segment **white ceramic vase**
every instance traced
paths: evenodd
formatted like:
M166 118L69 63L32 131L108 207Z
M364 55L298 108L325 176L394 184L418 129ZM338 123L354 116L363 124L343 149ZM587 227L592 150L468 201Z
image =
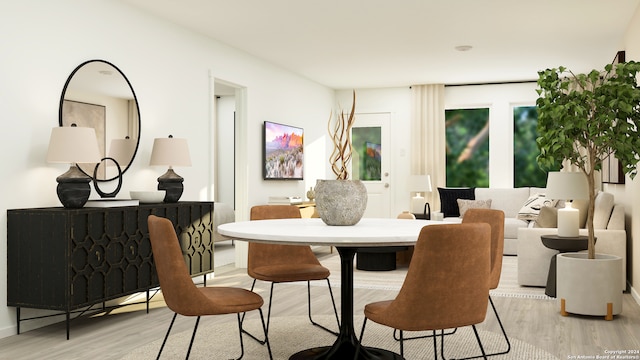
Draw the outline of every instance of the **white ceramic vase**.
M354 225L358 223L362 217L366 208L367 202L367 190L363 183L359 180L317 180L315 191L315 201L318 214L325 224L329 225L344 226Z
M621 288L622 276L622 257L606 254L596 254L596 259L588 259L587 253L564 253L557 255L557 298L560 303L562 316L571 313L584 315L603 316L608 320L612 320L613 316L622 313L622 294L624 289Z

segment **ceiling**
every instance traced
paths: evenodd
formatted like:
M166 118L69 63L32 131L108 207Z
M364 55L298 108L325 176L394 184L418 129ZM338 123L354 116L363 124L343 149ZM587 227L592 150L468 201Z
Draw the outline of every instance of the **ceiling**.
M460 84L536 80L538 70L552 67L565 66L577 72L585 72L611 62L622 44L624 34L640 0L332 0L119 0L143 10L210 37L334 89L395 87L431 83ZM467 51L457 51L455 47L467 45L473 47Z

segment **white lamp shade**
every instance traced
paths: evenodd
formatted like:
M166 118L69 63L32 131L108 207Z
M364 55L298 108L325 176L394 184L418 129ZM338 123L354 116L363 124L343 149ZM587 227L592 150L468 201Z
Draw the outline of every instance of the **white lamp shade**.
M583 172L549 172L548 177L546 191L546 197L555 200L565 200L588 199L589 196L587 179Z
M113 158L122 167L126 167L130 162L133 156L137 144L136 140L127 137L122 139L112 139L109 150L108 157ZM108 164L112 164L110 161Z
M429 175L411 175L409 178L409 192L432 192L432 187Z
M187 140L182 138L176 138L171 137L167 138L156 138L153 145L150 162L150 165L155 166L160 166L164 165L171 166L191 166L190 155Z
M97 141L95 130L93 128L83 127L67 126L65 127L57 127L52 129L47 156L47 162L54 163L97 163L101 161L101 157Z

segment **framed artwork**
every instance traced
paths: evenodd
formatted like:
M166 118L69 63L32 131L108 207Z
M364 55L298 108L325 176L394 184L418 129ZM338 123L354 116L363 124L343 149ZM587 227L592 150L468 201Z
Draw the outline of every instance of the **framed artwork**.
M266 121L265 120L263 130L263 176L264 180L303 180L304 159L303 146L304 132L302 128Z
M62 107L62 126L70 126L75 123L78 127L89 127L95 129L99 150L102 157L105 157L106 139L106 126L105 122L106 116L106 106L100 105L92 104L69 100L64 100ZM92 176L95 164L78 164L79 168L88 174ZM105 166L99 167L97 175L98 179L104 179Z

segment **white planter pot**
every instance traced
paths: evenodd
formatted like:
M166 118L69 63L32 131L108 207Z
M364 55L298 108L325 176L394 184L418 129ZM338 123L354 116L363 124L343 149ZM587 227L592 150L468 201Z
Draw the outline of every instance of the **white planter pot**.
M557 255L557 298L560 302L562 316L568 313L597 316L604 316L608 320L612 320L613 316L622 313L622 296L623 290L620 285L622 281L622 257L606 254L596 254L596 259L588 259L586 253L564 253Z

